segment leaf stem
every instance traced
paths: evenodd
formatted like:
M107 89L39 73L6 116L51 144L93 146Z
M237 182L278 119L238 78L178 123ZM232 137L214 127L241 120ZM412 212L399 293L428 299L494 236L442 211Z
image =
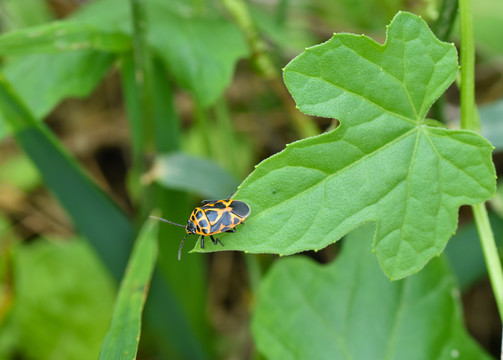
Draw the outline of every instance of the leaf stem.
M478 116L476 116L475 99L475 86L474 82L475 74L475 54L472 13L470 0L459 0L460 19L461 49L460 53L461 71L461 128L480 132L480 122ZM484 204L478 204L472 206L476 225L478 230L480 240L495 299L501 319L503 319L503 271L486 209Z

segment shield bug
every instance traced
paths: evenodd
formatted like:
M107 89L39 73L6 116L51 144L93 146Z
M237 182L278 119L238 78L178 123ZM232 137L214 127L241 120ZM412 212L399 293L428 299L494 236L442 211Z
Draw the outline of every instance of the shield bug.
M178 261L181 257L181 252L184 241L189 234L201 235L201 248L204 249L204 242L205 236L209 236L214 245L220 243L223 247L223 243L217 238L212 236L216 234L226 232L236 232L235 227L243 222L250 213L250 208L248 204L238 200L227 199L223 200L206 200L202 201L201 206L195 208L190 216L186 226L172 222L162 218L151 216L149 217L177 226L184 227L187 233L180 243L178 255Z

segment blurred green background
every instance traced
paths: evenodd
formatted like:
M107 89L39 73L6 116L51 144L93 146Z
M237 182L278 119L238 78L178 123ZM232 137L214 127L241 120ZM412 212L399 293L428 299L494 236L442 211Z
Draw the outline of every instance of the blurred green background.
M399 9L422 15L440 39L457 42L456 2L385 0L168 1L0 0L0 61L3 85L0 120L0 359L96 359L109 326L118 287L138 228L153 208L160 208L164 217L184 225L193 207L205 198L227 198L260 161L283 149L287 143L332 129L337 123L331 119L311 119L298 112L283 84L280 69L305 48L327 40L336 32L363 33L381 42L385 39L385 28ZM187 254L195 239L188 238L181 262L174 261L184 231L162 223L159 227L159 256L146 307L138 359L177 358L259 359L250 333L250 320L258 283L276 257L271 255L251 256L239 253ZM499 174L503 168L503 43L497 35L503 33L503 1L484 0L473 3L477 56L476 91L484 135L495 145L494 161ZM468 330L486 350L499 355L501 327L468 209L461 208L461 229L446 250L463 292L463 307ZM459 114L457 89L454 84L434 108L430 115L455 128ZM503 236L503 193L500 186L498 195L491 203L491 218L498 240ZM338 252L338 244L307 255L322 263L330 262Z

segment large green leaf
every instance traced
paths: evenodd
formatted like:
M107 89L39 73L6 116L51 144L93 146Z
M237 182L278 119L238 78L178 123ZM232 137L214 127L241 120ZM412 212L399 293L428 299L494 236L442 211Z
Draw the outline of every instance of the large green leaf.
M404 280L391 282L383 275L369 245L373 230L368 224L349 235L338 258L331 265L321 266L303 257L286 258L277 262L262 282L252 324L252 331L259 351L271 359L363 359L413 360L448 359L490 359L469 337L463 326L459 296L449 269L443 258L432 260L422 272Z
M409 13L399 13L388 28L386 44L382 45L364 36L337 34L328 42L308 49L291 62L284 70L285 81L300 110L313 115L337 118L342 122L335 131L291 144L285 150L261 163L242 185L235 198L248 202L252 209L246 225L242 227L225 242L225 249L290 254L309 249L321 249L363 223L376 222L376 234L373 246L384 272L394 280L419 271L427 261L441 252L456 228L458 207L463 204L475 204L490 198L495 188L495 173L491 158L491 145L478 134L468 131L457 131L431 126L434 122L424 119L428 109L454 79L457 72L457 55L453 45L438 41L421 18ZM221 249L209 244L207 251Z
M110 327L103 343L99 359L135 359L140 338L142 314L157 256L157 235L158 223L154 221L147 221L142 228L137 239L123 279L120 287L116 302Z

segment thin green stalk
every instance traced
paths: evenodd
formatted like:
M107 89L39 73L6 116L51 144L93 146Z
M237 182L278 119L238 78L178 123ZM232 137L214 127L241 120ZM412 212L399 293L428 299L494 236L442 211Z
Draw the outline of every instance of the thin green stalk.
M262 273L257 254L244 254L244 258L247 270L248 279L251 290L255 297L259 296L258 295L258 291L260 282L262 277Z
M461 128L480 132L480 122L476 113L475 102L474 70L475 60L475 53L473 27L471 4L471 0L460 0L459 4L460 14L460 19L461 49L460 53L461 71ZM503 271L492 230L489 221L487 211L484 204L477 204L472 207L476 224L490 279L495 299L501 319L503 319Z
M440 6L438 17L433 25L432 29L437 38L443 41L448 41L456 20L458 12L458 0L443 0ZM431 117L445 124L447 121L445 114L446 96L444 93L433 105L430 111Z
M468 129L480 132L480 124L475 116L475 56L474 39L472 13L470 0L459 0L460 20L460 25L461 45L460 52L461 74L461 87L460 91L461 113L461 128Z
M194 114L198 131L201 136L201 139L204 153L210 158L213 158L213 152L210 140L210 125L207 113L204 109L199 103L200 102L195 101L194 108Z
M458 8L458 0L443 0L441 4L438 17L434 24L432 29L434 33L440 40L444 41L448 41L454 25L457 16Z
M491 282L495 299L497 304L501 319L503 319L503 272L501 263L499 257L499 253L495 243L494 235L490 224L487 211L484 204L477 204L472 207L476 224L482 246L486 264Z
M151 61L149 49L146 39L147 24L145 4L144 0L130 0L132 12L133 30L133 49L135 73L139 109L140 119L138 119L139 123L137 127L142 129L141 147L135 150L134 158L135 164L138 170L143 171L144 169L143 158L146 148L150 146L152 142L153 126L153 101L152 90L149 77L151 70Z
M235 151L236 147L237 134L236 134L225 98L221 97L216 103L214 107L216 121L217 121L220 134L219 143L224 146L225 156L227 160L227 169L231 171L235 171L239 168L238 164L239 158L238 159L239 153Z
M131 117L132 129L132 137L137 137L136 141L137 147L133 149L133 157L132 168L128 177L128 187L133 198L139 202L140 207L138 220L146 217L150 211L152 204L150 203L152 196L148 193L151 189L143 187L139 179L146 170L145 155L152 146L153 140L153 90L150 76L152 69L151 56L147 42L146 37L148 23L146 15L146 0L130 0L130 4L132 16L133 33L132 37L133 41L134 85L136 89L135 94L137 98L128 100L137 102L136 108L138 112Z
M299 135L303 138L313 136L319 134L319 130L312 118L304 115L297 110L291 97L283 83L279 69L274 63L268 51L266 43L261 37L251 17L246 4L244 0L221 0L222 4L233 18L245 37L252 52L251 60L259 74L269 81L272 89L277 95L289 113L292 125Z

